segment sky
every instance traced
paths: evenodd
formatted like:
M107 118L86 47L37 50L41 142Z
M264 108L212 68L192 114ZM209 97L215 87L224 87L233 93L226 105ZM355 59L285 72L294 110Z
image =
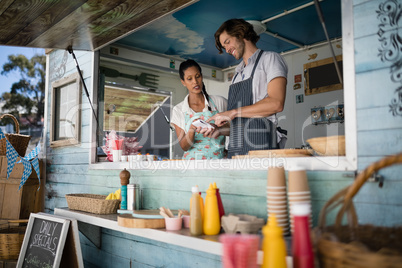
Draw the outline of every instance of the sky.
M45 49L35 48L18 47L6 46L0 46L0 73L3 69L3 65L8 61L8 56L14 54L14 55L23 54L29 59L36 54L45 54ZM0 74L0 95L5 92L9 92L12 84L19 81L21 77L19 73L20 72L11 72L6 76L7 75L2 75Z

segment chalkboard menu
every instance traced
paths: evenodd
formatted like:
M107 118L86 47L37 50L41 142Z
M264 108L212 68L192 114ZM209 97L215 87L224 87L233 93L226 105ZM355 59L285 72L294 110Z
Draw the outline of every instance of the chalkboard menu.
M44 214L31 214L29 220L27 228L18 261L17 267L32 268L42 268L59 267L70 223L69 220Z

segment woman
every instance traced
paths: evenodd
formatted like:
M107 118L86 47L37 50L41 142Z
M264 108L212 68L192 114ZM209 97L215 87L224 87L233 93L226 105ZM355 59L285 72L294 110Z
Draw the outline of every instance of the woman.
M214 125L214 130L194 126L192 123L199 119L205 120L220 112L226 111L227 107L227 100L220 96L209 96L206 91L203 81L202 70L198 63L193 60L187 60L180 64L179 73L181 82L188 90L188 94L183 101L174 107L171 121L175 128L178 139L182 149L185 151L183 158L188 160L201 159L219 159L224 157L225 137L221 134L221 129Z

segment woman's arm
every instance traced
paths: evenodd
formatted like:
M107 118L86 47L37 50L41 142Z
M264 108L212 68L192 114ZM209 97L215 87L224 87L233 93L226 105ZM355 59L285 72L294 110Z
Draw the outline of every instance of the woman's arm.
M186 134L184 130L173 123L172 123L175 128L175 131L177 135L179 142L180 145L183 150L186 151L190 149L194 142L195 133L197 129L192 125L191 125L189 130Z

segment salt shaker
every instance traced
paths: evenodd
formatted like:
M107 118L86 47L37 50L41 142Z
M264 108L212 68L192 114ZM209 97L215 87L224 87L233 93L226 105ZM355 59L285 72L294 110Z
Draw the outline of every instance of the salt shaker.
M129 179L131 175L129 171L127 171L124 167L124 170L120 172L121 191L121 208L122 210L126 210L127 208L127 186L129 183Z

